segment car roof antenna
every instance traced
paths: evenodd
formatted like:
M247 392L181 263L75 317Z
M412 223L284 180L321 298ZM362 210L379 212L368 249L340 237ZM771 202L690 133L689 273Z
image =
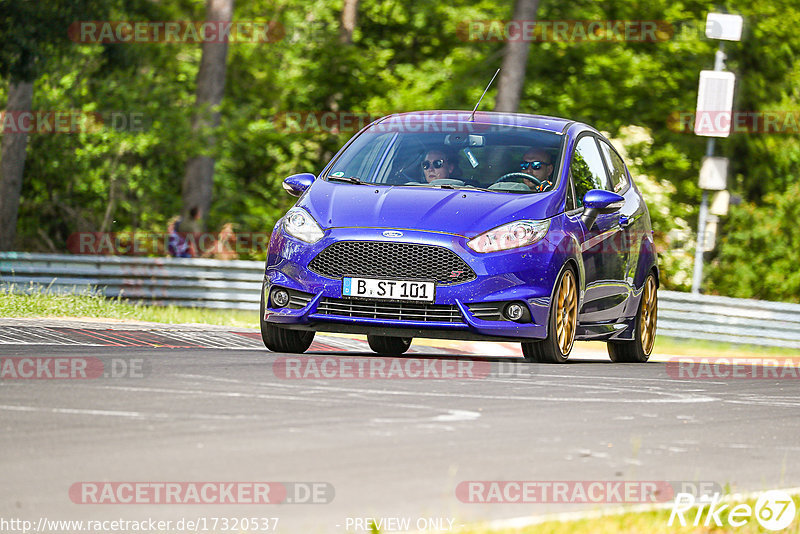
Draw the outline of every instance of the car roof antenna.
M474 122L474 116L483 98L501 69L499 67L476 104L470 116L469 122Z

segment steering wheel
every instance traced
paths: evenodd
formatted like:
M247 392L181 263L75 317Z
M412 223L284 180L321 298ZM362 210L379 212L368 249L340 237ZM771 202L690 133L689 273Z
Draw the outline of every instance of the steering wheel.
M538 186L542 186L542 181L541 181L533 176L526 173L520 172L512 172L504 175L499 178L497 182L507 181L511 178L523 178L529 180L533 182Z
M393 182L397 184L401 184L414 181L416 180L406 172L406 167L400 169L393 174Z

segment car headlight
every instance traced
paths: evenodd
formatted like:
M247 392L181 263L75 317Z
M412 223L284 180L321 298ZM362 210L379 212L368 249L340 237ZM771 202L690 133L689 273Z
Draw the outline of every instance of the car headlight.
M300 240L310 244L317 243L323 236L323 232L321 228L311 215L302 208L291 208L285 216L283 225L286 232L290 235Z
M550 220L520 220L497 227L482 234L470 240L467 244L473 250L480 253L492 252L506 250L530 245L540 240L546 235L550 224Z

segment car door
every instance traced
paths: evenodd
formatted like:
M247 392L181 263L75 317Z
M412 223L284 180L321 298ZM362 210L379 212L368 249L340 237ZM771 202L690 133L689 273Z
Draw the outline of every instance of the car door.
M582 244L582 255L585 269L586 287L583 305L579 313L579 321L583 323L600 323L615 322L623 315L630 288L625 282L627 258L627 246L625 233L620 226L620 212L600 214L589 229L583 224L584 240ZM575 202L580 207L586 192L592 189L613 190L605 163L601 154L597 138L592 134L584 134L576 143L570 161L570 174L575 190Z
M631 180L627 169L621 157L605 139L599 138L598 142L609 172L611 190L625 198L625 205L618 211L620 225L623 233L622 240L625 246L621 251L625 257L625 271L623 280L627 287L629 305L635 304L631 298L635 290L635 278L639 264L645 236L649 231L646 214L646 207L637 189L631 186ZM636 312L635 306L633 310L628 309L626 315L633 316Z

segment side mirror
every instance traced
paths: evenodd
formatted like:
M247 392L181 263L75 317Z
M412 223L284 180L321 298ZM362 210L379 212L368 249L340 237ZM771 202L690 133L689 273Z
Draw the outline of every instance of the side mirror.
M290 195L298 197L300 196L312 185L316 178L312 173L300 173L287 177L283 182L283 187Z
M594 189L587 192L584 196L583 201L584 211L581 217L588 230L591 229L598 215L613 213L622 208L624 204L624 197L616 193L604 190Z

